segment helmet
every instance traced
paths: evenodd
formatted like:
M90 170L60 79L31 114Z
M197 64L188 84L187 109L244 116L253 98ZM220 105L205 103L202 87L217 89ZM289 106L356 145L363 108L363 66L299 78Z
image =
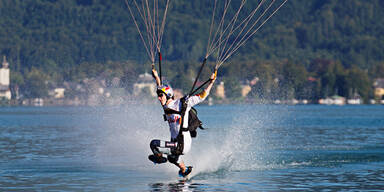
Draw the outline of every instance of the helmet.
M173 97L174 95L173 89L168 85L165 84L160 86L157 89L157 94L162 93L164 93L166 95L167 99L169 99Z

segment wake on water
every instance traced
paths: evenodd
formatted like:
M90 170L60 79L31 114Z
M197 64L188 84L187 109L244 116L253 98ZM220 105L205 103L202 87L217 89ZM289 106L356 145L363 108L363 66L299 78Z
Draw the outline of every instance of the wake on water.
M382 161L384 157L382 153L377 151L382 149L369 149L351 148L347 146L339 145L331 146L327 143L313 141L316 137L307 138L305 132L311 131L298 126L292 125L285 118L293 118L288 116L289 112L279 106L278 110L260 106L257 110L242 106L228 109L224 107L208 107L199 110L199 116L209 129L205 130L199 130L197 138L193 140L191 151L182 157L186 165L194 166L191 177L198 177L202 175L220 175L235 171L248 171L308 166L322 167L333 166L348 163L356 163L370 161ZM103 109L98 115L102 120L97 135L99 139L95 147L95 159L100 166L109 168L113 167L144 172L153 172L172 177L177 176L178 168L170 163L155 165L146 158L152 153L148 145L152 139L168 140L170 136L167 122L162 121L163 110L155 103L151 105L133 104L112 108L107 110ZM225 119L221 118L219 114L225 114ZM322 138L327 136L317 135ZM206 115L212 113L216 115ZM365 150L361 154L360 150Z
M169 128L166 122L163 121L161 108L157 105L149 105L131 104L102 113L103 123L100 133L102 139L96 147L96 159L99 164L105 166L117 166L132 170L151 171L173 174L178 171L177 167L169 163L159 165L155 165L146 158L151 152L149 144L152 139L169 140ZM191 165L194 167L191 177L204 173L213 173L223 171L231 171L259 169L261 168L257 161L262 161L262 140L263 132L261 128L262 124L249 115L236 113L237 118L233 119L226 127L219 127L216 125L208 125L209 130L200 130L196 139L193 139L192 150L187 154L182 157L186 165Z

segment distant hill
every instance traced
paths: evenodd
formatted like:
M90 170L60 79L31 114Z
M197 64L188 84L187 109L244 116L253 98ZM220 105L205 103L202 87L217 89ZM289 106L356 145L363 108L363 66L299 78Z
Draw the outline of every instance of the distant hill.
M83 62L98 63L105 63L109 61L121 61L132 60L142 64L148 62L147 56L125 4L124 0L1 0L0 4L0 55L6 55L11 64L12 69L21 73L33 67L43 69L48 73L54 71L63 72L67 69L78 66ZM249 59L276 60L288 59L308 66L313 59L322 58L340 61L346 67L356 65L364 69L384 60L384 1L380 0L289 0L287 4L243 47L236 53L235 58ZM199 61L203 56L209 31L209 24L212 8L202 1L173 0L169 11L162 49L166 59L170 61ZM248 6L256 6L256 2L251 2Z

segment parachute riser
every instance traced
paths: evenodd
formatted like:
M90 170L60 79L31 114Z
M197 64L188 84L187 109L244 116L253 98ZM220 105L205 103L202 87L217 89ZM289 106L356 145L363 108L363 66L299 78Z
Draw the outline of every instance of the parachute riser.
M190 96L194 94L200 89L210 82L211 81L213 80L211 79L206 80L202 85L201 85L189 94L187 95Z
M194 94L203 87L207 84L213 80L214 79L209 79L207 80L197 88L192 91L190 91L190 93L186 96L188 97ZM214 69L215 75L216 78L217 76L217 71L218 69L216 65Z
M196 85L197 81L198 80L205 65L207 60L207 59L206 57L203 61L203 62L196 77L192 87L188 95L192 95L191 94L194 89Z
M159 67L159 71L160 85L162 85L162 74L161 65L162 57L161 52L158 52L158 57Z

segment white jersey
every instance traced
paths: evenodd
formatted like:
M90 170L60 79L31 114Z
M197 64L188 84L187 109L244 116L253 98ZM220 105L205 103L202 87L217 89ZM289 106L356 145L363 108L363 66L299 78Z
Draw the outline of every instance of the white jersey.
M181 115L177 114L168 114L167 113L166 118L169 124L171 134L171 138L174 139L178 136L181 123ZM187 103L187 108L185 114L183 125L184 129L188 127L188 118L189 110L195 105L201 102L206 98L206 94L201 95L197 94L188 98ZM169 104L164 106L164 109L169 108L177 111L181 111L182 104L179 98L176 100L172 100Z

